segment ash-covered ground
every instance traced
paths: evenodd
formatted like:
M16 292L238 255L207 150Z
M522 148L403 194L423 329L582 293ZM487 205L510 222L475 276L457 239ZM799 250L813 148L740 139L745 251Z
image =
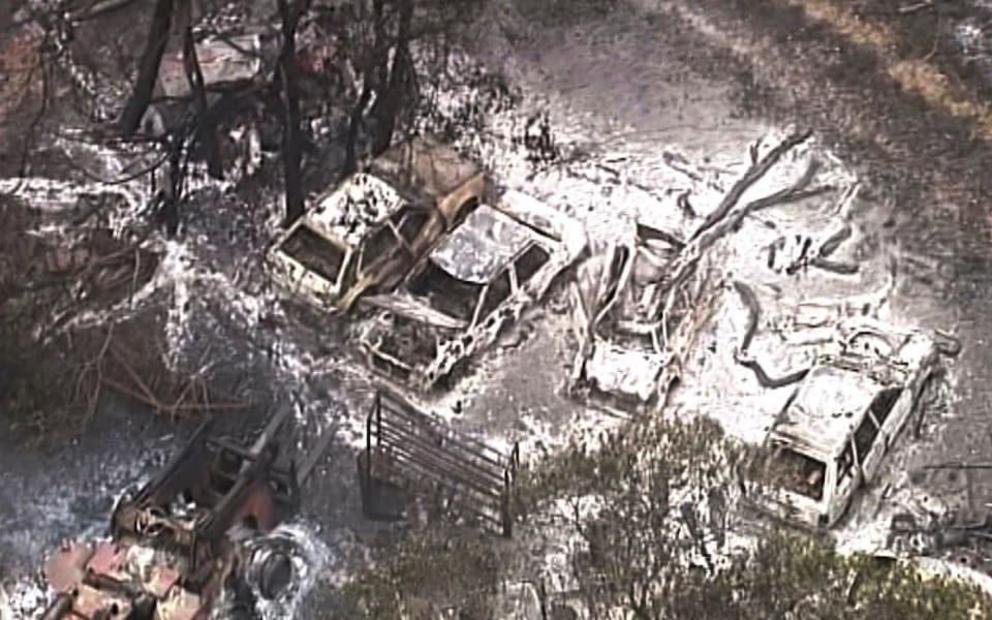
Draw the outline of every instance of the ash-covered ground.
M984 175L991 158L976 124L890 82L877 62L856 74L842 67L862 58L871 42L850 43L844 30L817 22L791 2L651 2L644 0L602 11L538 20L522 2L494 3L474 44L453 52L449 73L424 93L436 105L420 122L425 130L448 130L455 145L485 165L502 185L527 192L584 222L594 256L639 218L660 217L688 190L699 215L709 212L750 163L752 145L768 150L794 127L813 128L814 138L793 152L748 194L758 198L793 183L814 159L820 164L814 181L831 189L815 199L757 213L715 250L728 267L719 311L699 341L694 358L666 416L710 415L742 442L759 442L792 388L765 390L732 357L746 326L745 309L729 282L744 279L756 289L768 318L792 314L801 301L815 300L828 308L855 300L898 324L951 331L965 344L919 439L905 432L885 461L885 474L859 499L835 534L841 546L869 551L884 546L893 514L966 509L981 514L992 500L992 472L920 469L923 465L981 461L992 454L987 305L990 221ZM238 178L222 186L203 177L176 240L155 239L164 256L146 295L167 308L167 340L176 359L203 360L253 378L238 389L291 393L302 403L291 444L303 450L322 432L337 435L309 489L294 534L306 540L314 568L302 604L260 611L261 617L322 617L349 572L367 565L367 548L383 528L362 518L353 458L364 441L364 416L376 381L353 351L359 322L339 324L287 298L271 283L259 258L279 226L280 197ZM26 445L14 433L0 435L0 572L7 598L0 617L31 617L44 598L35 571L61 538L98 534L118 493L156 471L192 427L159 420L141 410L119 404L107 407L74 443L44 452ZM524 459L533 459L569 440L623 423L617 412L577 402L563 393L575 351L569 295L570 273L495 346L472 362L448 393L425 400L425 405L452 425L503 447L519 441ZM970 67L961 77L968 90L984 96L989 75L987 9L979 4L940 19L932 44L949 67ZM769 267L768 246L780 237L808 236L821 241L845 224L854 231L837 256L860 267L854 276L810 269L789 275ZM811 348L773 335L761 324L754 352L784 370L804 364ZM79 184L41 167L25 183L4 181L4 190L35 204L42 200L33 187L50 186L71 194ZM925 12L901 18L880 11L873 15L916 42ZM554 149L538 158L522 138L545 121ZM139 178L126 186L139 199L118 214L122 221L134 218L147 189ZM867 16L877 2L862 2ZM978 548L969 561L982 563Z

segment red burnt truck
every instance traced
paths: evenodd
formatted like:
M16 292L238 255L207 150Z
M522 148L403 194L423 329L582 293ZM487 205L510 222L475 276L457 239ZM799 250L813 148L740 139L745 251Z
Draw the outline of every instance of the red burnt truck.
M298 508L300 488L329 442L330 432L321 438L300 469L292 460L282 463L275 437L291 410L285 409L274 415L253 445L245 445L225 437L211 438L212 420L202 424L170 464L134 495L120 501L112 513L109 539L97 541L66 541L48 560L43 574L56 596L42 617L46 620L205 620L226 592L243 591L248 583L265 598L276 597L292 579L292 564L288 555L273 547L245 543L267 533Z

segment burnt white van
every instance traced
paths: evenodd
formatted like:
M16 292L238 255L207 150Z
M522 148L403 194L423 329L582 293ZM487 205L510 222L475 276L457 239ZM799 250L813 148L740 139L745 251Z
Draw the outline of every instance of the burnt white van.
M935 340L926 334L901 332L878 322L860 319L841 326L838 335L839 351L819 358L799 385L774 424L759 455L753 461L744 485L745 497L750 505L794 523L828 529L842 517L859 487L877 476L881 461L910 417L916 412L921 395L936 371L940 352Z

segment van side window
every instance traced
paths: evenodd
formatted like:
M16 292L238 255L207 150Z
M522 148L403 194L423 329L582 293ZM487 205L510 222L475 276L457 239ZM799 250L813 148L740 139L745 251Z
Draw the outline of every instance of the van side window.
M838 459L837 468L837 475L838 483L843 482L851 474L853 466L853 452L851 443L849 441L846 447Z
M860 461L863 462L870 451L873 443L878 434L879 429L875 424L870 415L866 414L854 435L855 444Z
M894 406L902 392L902 387L884 389L875 397L870 406L871 411L879 425L883 425L886 419L891 412Z

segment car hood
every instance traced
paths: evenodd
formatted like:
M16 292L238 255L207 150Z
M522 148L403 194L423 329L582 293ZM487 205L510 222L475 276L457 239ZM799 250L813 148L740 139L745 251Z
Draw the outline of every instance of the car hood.
M643 401L649 401L657 386L657 380L664 367L666 359L664 355L653 352L621 347L607 341L596 341L593 345L591 354L586 362L585 373L588 380L595 383L599 390L626 396L634 396Z
M369 296L365 298L365 302L383 310L435 327L447 330L461 330L467 328L467 322L454 318L431 307L423 300L408 294L397 293L393 294Z

